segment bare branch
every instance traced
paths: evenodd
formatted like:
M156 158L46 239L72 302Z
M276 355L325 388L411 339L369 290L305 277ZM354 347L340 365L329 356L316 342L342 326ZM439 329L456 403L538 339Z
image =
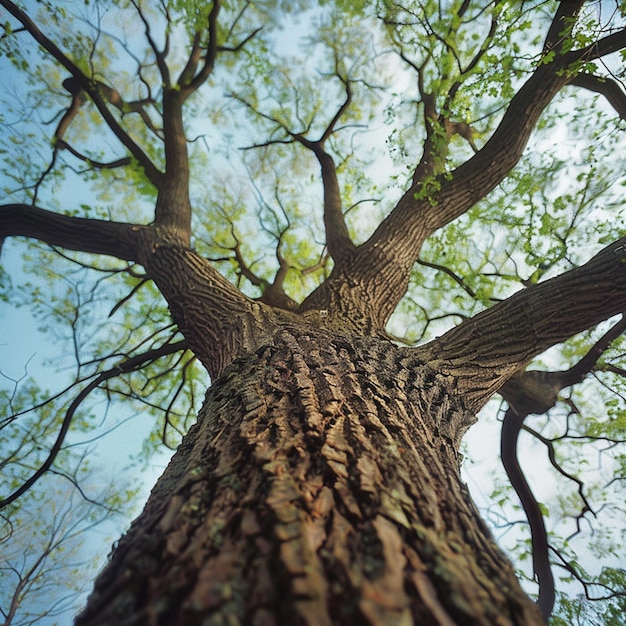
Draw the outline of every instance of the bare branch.
M466 391L467 406L473 410L480 408L514 373L534 356L580 332L626 309L626 236L607 247L585 264L561 275L518 292L506 300L475 316L422 348L436 367L457 379L459 388Z
M609 103L619 115L620 119L626 119L626 94L619 84L613 79L606 77L600 77L586 73L580 73L570 80L569 84L574 86L581 87L600 94L604 96Z
M55 148L67 150L69 152L78 159L86 163L91 167L98 169L114 169L126 166L131 163L131 157L125 157L109 162L96 161L88 156L83 154L74 148L69 144L63 140L59 140L55 146Z
M263 27L259 27L255 29L241 41L241 42L234 46L219 46L219 52L236 52L240 50L260 32L263 30Z
M605 584L597 581L589 581L585 580L578 570L578 566L575 562L571 562L566 559L558 552L555 553L560 560L560 566L562 567L576 580L581 584L584 590L586 599L593 601L607 600L607 599L626 596L626 592L613 589ZM598 586L607 592L606 595L599 596L592 593L592 588L597 588Z
M476 298L476 294L472 288L468 285L466 283L463 278L455 273L449 268L442 265L429 262L419 259L417 262L418 264L441 272L447 275L463 289L471 298Z
M332 134L338 122L341 118L348 110L352 102L352 90L350 81L347 79L342 77L338 70L338 62L336 59L336 75L344 85L345 93L345 99L324 131L318 142L323 145Z
M549 560L549 547L546 529L541 510L526 480L518 461L517 452L518 435L526 415L517 413L511 405L505 415L502 427L501 440L501 459L508 477L519 498L529 523L531 533L533 568L538 580L539 590L538 605L545 619L548 620L554 607L555 595L554 579Z
M133 224L67 216L24 204L7 204L0 207L0 242L9 236L21 236L38 239L47 243L72 250L112 256L125 260L136 261L139 256L136 234L138 227Z
M573 482L577 485L577 491L582 503L581 511L578 515L581 517L587 512L591 512L595 514L589 501L585 493L585 485L583 481L563 468L557 458L554 441L542 436L540 433L525 425L521 428L545 445L548 451L548 457L551 464L557 472L567 479Z
M135 294L140 290L142 286L148 282L148 278L143 278L134 286L128 294L121 299L113 306L108 315L109 318L113 316L126 302L130 301Z
M352 100L352 91L350 81L342 77L338 70L336 58L336 74L343 84L345 89L345 98L319 139L315 141L308 140L301 133L292 135L299 143L313 151L320 164L324 194L324 220L327 246L330 255L336 264L340 264L356 249L349 234L343 211L341 195L335 162L330 154L325 150L324 145L333 133L338 122L350 107Z
M167 88L171 88L171 79L166 60L169 50L169 29L166 29L166 39L164 49L160 51L153 38L149 22L142 10L137 0L130 0L144 25L144 30L146 37L155 57L164 86ZM166 17L168 24L171 23L167 8L165 8Z
M51 448L47 458L31 477L22 485L6 498L0 501L0 510L16 500L33 486L51 467L60 451L76 411L88 395L102 383L111 378L141 368L147 361L154 361L163 356L186 348L186 341L183 340L174 344L166 344L160 347L129 358L118 365L96 376L78 395L70 405L65 415L55 442Z

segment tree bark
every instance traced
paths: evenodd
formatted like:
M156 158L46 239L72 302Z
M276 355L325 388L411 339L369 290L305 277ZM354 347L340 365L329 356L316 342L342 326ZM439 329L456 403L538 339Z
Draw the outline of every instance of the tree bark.
M154 489L146 507L112 555L76 625L290 624L342 624L531 625L544 623L535 605L521 590L512 569L483 524L460 479L458 449L460 435L474 418L463 409L448 382L410 352L380 339L348 339L319 328L284 325L269 344L234 361L211 386L199 418Z

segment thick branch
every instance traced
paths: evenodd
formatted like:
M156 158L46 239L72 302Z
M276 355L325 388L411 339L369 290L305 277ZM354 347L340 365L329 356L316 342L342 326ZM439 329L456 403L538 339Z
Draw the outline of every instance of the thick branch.
M201 32L194 33L191 51L188 57L186 65L181 72L177 82L177 84L182 90L191 93L190 86L191 81L197 70L197 66L201 59L203 48L201 44Z
M532 547L533 567L539 586L538 606L545 619L549 620L553 610L555 599L555 592L554 577L550 566L548 537L541 509L530 488L518 461L517 454L518 436L525 417L517 413L513 407L509 407L504 418L501 435L501 459L507 475L521 502L530 525Z
M217 31L218 21L218 17L221 6L220 0L213 0L213 6L210 12L208 20L208 41L204 64L196 76L190 77L189 88L192 91L198 89L209 77L214 67L218 51Z
M559 76L557 71L561 66L556 64L540 65L530 79L525 83L512 100L496 131L480 151L446 178L440 177L435 181L430 181L430 189L419 183L408 190L391 213L381 224L366 246L379 245L397 247L399 238L413 262L427 236L460 216L496 187L517 163L540 116L556 94L568 81L565 76Z
M323 188L323 212L327 247L330 255L336 264L340 263L356 248L350 237L343 212L341 196L335 163L331 155L325 151L323 144L326 133L330 134L333 127L329 126L322 139L318 141L312 141L300 134L292 134L293 138L305 147L312 151L320 164ZM337 114L335 120L339 119Z
M160 233L157 229L140 229L138 235L141 240L141 263L166 300L173 318L195 355L213 378L217 377L225 367L248 350L258 348L275 332L276 322L274 310L260 302L249 299L217 272L210 262L183 245L168 231Z
M570 34L575 20L586 0L566 0L560 2L547 34L544 40L544 53L556 49L560 50Z
M354 251L355 246L350 237L342 207L342 201L335 163L331 155L325 150L324 145L333 133L338 122L350 107L352 100L352 91L350 81L340 76L337 68L337 75L345 87L345 99L324 131L319 140L315 141L310 141L300 134L291 134L299 143L313 151L320 164L324 194L324 221L327 247L330 255L336 264L340 264Z
M460 325L422 348L431 362L441 371L458 379L458 388L471 410L477 410L525 363L548 348L621 312L626 308L626 236L604 249L584 265L561 275L523 290Z
M540 414L549 410L556 404L559 392L564 388L578 383L589 373L608 346L626 330L626 316L622 315L621 320L607 331L574 366L565 371L550 372L538 371L519 371L506 382L500 390L500 394L507 400L509 407L503 420L501 439L501 458L508 476L521 501L530 525L532 542L533 565L539 584L539 597L538 604L544 616L547 620L552 612L554 601L554 581L550 565L548 540L541 510L525 478L517 457L517 445L519 432L527 415L534 413ZM583 491L580 495L586 503Z
M626 119L626 94L617 82L610 78L606 77L600 77L590 74L584 73L580 73L573 78L568 84L583 88L603 95L609 103L619 115L621 119Z
M155 225L169 231L182 243L189 246L191 231L191 205L189 195L189 164L187 143L183 120L183 109L184 97L179 90L172 88L164 92L163 99L163 124L165 151L166 169L164 180L158 195L155 211Z
M138 261L137 239L133 224L67 216L24 204L7 204L0 207L0 242L7 237L20 236L38 239L52 245L83 252L107 255L130 261Z
M331 155L324 150L323 141L311 141L299 134L293 134L294 139L314 153L320 164L323 188L323 212L327 247L330 255L336 263L341 263L356 247L350 237L343 212L341 196L335 163Z
M561 88L571 81L570 69L581 61L596 58L626 46L626 32L620 31L601 40L595 45L556 56L553 61L541 64L513 98L497 129L479 152L449 175L420 181L409 189L367 242L360 247L350 270L351 280L363 285L364 294L383 305L377 312L374 325L382 328L406 290L411 269L418 258L424 240L431 234L462 215L497 186L518 162L541 115ZM559 32L563 32L563 15L582 3L575 1L569 9L558 11L554 21L561 23ZM325 293L320 293L313 298L319 302L329 298ZM321 292L333 288L326 284L321 287ZM346 277L337 275L337 281ZM371 260L381 259L380 263Z
M322 150L315 153L320 163L324 194L324 223L328 250L335 263L339 263L354 250L355 246L350 237L343 212L340 192L335 163L329 154Z
M335 266L344 264L356 248L349 234L343 211L341 195L337 174L336 166L332 157L325 149L325 143L335 131L337 123L350 107L352 100L352 89L349 79L342 77L336 66L336 75L345 87L345 98L333 117L317 140L309 139L306 135L308 128L301 132L296 132L286 127L284 123L272 115L261 112L254 106L236 94L230 95L257 115L277 125L290 139L271 140L262 144L257 144L253 147L267 146L277 143L286 143L297 142L314 153L321 167L323 190L323 211L325 228L326 242L330 255L335 262Z
M530 414L542 414L554 407L558 400L559 393L564 389L579 383L589 374L610 344L626 330L626 315L622 314L622 319L605 332L578 362L567 370L561 371L545 371L529 370L516 372L502 387L499 392L509 405L514 408L516 414L525 417Z
M626 47L626 28L623 28L581 49L571 51L563 55L563 59L567 66L574 66L581 61L589 61L603 57L619 51Z

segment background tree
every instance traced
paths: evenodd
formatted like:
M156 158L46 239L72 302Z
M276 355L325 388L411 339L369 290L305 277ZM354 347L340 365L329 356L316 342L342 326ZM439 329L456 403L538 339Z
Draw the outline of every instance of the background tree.
M0 552L2 563L0 567L0 612L5 626L15 626L39 623L60 623L79 610L89 583L89 575L96 576L98 562L85 544L90 533L110 520L116 511L112 506L122 498L123 490L112 491L99 503L84 501L66 480L56 475L56 481L48 476L46 493L36 487L27 503L22 502L6 509L2 518L2 535L0 541Z
M123 398L131 413L148 406L163 444L174 446L187 433L144 510L115 551L77 623L195 623L207 618L245 623L539 623L552 612L554 565L581 583L588 596L603 588L606 620L619 614L625 576L610 557L618 549L609 529L622 501L619 478L595 495L568 464L600 454L611 475L621 476L622 368L610 359L624 323L591 329L625 310L624 231L616 187L623 175L612 155L624 145L618 128L625 109L619 56L626 43L622 6L580 2L314 4L248 3L86 3L83 8L41 2L35 11L1 0L7 16L1 53L24 78L8 95L4 143L8 200L0 210L0 235L39 239L25 265L52 285L42 292L34 280L28 301L69 332L79 393L69 401L47 454L34 450L35 470L2 501L9 507L62 459L73 424L84 430L95 421L85 399L95 389ZM526 597L471 503L459 475L461 439L480 409L498 392L507 400L502 446L505 465L531 523L540 610ZM605 569L588 581L567 541L546 537L541 513L514 456L521 428L537 435L556 470L576 484L576 493L557 509L581 527L603 512ZM590 420L590 407L574 395L560 403L558 394L577 385L594 369L606 410ZM308 24L300 47L279 37L279 25L296 33L300 24L289 8ZM190 428L203 382L199 362L213 381L196 424ZM525 368L533 358L562 343L540 371ZM549 411L540 431L525 426L526 415ZM569 600L563 607L564 620L590 610ZM565 452L564 442L585 443L590 452Z

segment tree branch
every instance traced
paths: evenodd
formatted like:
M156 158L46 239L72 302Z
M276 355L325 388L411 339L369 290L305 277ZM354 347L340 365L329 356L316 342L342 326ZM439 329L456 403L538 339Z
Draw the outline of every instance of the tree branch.
M476 297L476 292L467 284L463 278L455 273L449 268L444 265L428 262L418 258L417 264L442 272L451 278L455 282L471 297L475 299Z
M422 348L428 360L441 371L457 379L458 392L465 395L467 408L476 412L515 372L536 355L580 332L626 309L626 236L604 249L585 264L554 278L527 288L465 322Z
M72 421L74 415L79 406L92 391L105 381L118 375L136 370L148 361L153 361L163 356L186 348L186 341L182 340L174 344L166 344L160 347L127 359L118 365L97 375L78 395L71 403L65 415L56 439L45 461L25 483L0 502L0 510L16 500L33 486L50 468L54 462L62 446Z
M323 197L324 207L323 212L327 249L336 264L340 264L356 248L349 234L343 211L342 202L335 164L332 156L322 149L318 149L315 153L320 164L323 187Z
M86 163L96 169L114 169L127 166L131 163L131 157L123 157L114 161L108 162L103 162L97 161L83 154L74 148L69 144L63 140L58 140L55 148L62 150L66 150L78 159Z
M308 140L302 135L296 134L292 135L299 143L313 151L320 164L324 195L324 220L327 249L336 264L340 264L356 249L349 234L343 211L341 195L335 163L331 155L325 150L324 145L333 133L338 122L350 107L352 100L352 91L350 81L342 77L339 72L337 58L335 64L336 75L343 84L345 89L345 99L322 134L319 140L315 141Z
M219 0L213 0L213 6L210 12L208 20L208 42L204 64L198 73L190 79L189 86L190 91L197 90L208 78L213 70L218 52L218 39L217 35L218 17L221 6Z
M576 49L566 53L562 58L567 66L574 66L581 61L589 61L600 58L619 51L626 47L626 28L623 28L581 49Z
M145 232L145 238L138 233L143 241L140 261L168 303L170 312L180 331L187 338L189 347L214 379L236 358L247 350L255 348L269 340L276 326L276 312L270 307L248 298L216 271L208 260L203 258L173 238L173 242L168 241L171 237L169 231L163 233L158 230Z
M120 111L124 115L128 113L137 113L142 119L147 128L158 136L159 131L155 126L145 109L145 104L151 104L154 102L149 98L136 101L124 101L120 93L115 89L98 80L96 84L100 93L105 100Z
M626 330L626 315L622 314L622 318L600 337L596 342L578 362L567 370L561 371L540 371L534 370L518 371L504 383L499 392L509 405L514 408L516 414L524 417L530 414L541 414L546 412L556 405L560 391L581 382L591 371L610 344Z
M155 210L155 225L169 231L183 243L189 246L191 231L191 220L192 212L189 194L189 158L183 118L183 107L185 96L176 88L171 88L164 91L163 98L163 124L165 151L166 172L158 194Z
M337 72L337 76L345 88L345 98L318 140L312 140L306 137L306 130L297 134L285 126L281 121L270 115L260 111L244 99L234 94L230 95L257 115L276 124L289 137L314 153L320 165L323 189L323 212L327 247L330 255L338 266L349 257L356 248L349 234L343 211L341 195L335 163L331 155L325 150L324 145L333 133L338 122L348 109L352 101L352 92L349 80L342 78ZM290 143L289 139L271 140L262 144L258 144L253 147L260 147L277 143Z
M574 86L581 87L586 89L603 95L618 114L621 119L626 119L626 94L619 84L613 79L606 77L601 77L582 72L570 80L569 84Z
M554 59L540 63L531 76L512 99L500 123L486 144L471 158L451 173L420 180L409 188L392 211L381 223L368 241L360 246L350 272L353 280L362 282L365 292L378 301L385 303L379 314L376 326L383 327L406 290L411 269L418 258L424 240L431 234L462 215L494 189L518 162L541 115L557 93L571 81L571 69L581 62L607 54L626 46L626 30L612 34L585 48L560 54L558 45ZM580 0L571 3L563 1L554 18L552 29L545 41L561 41L554 38L557 32L563 36L573 28L574 19L566 20L583 4ZM385 263L372 263L372 259L385 258ZM321 293L315 296L320 300L325 295ZM323 291L331 286L321 286Z
M77 81L82 89L90 96L104 120L115 135L128 150L142 167L149 181L158 189L162 182L163 175L139 146L121 126L109 110L106 104L106 100L100 92L100 87L97 81L93 81L80 70L78 66L61 51L59 47L44 34L26 13L9 0L0 0L0 4L23 25L36 42L40 44L47 52L71 73L72 77Z
M549 544L543 516L539 505L532 492L518 461L517 452L517 446L519 433L526 415L517 413L513 406L509 406L504 418L501 434L501 460L510 481L519 498L529 523L531 534L532 556L533 567L539 586L538 605L544 618L548 621L553 611L555 597L554 577L550 566L549 555Z
M571 33L575 20L586 0L566 0L560 1L557 9L545 38L543 47L544 53L556 49L560 51Z
M530 414L545 413L555 405L560 391L581 381L589 373L608 346L626 330L626 315L623 314L621 320L609 329L574 366L565 371L550 372L538 371L518 371L500 388L500 393L509 404L502 426L501 437L501 459L507 474L521 502L529 522L531 531L533 566L539 585L539 607L546 620L551 615L554 603L554 580L550 566L548 540L541 510L527 482L518 460L517 449L518 436L526 417ZM562 474L578 483L580 495L587 509L590 509L582 488L582 483L564 471L557 463L551 442L543 440L548 447L551 462Z
M68 216L59 214L26 204L8 204L0 206L0 244L6 237L21 236L38 239L52 245L83 252L107 255L130 261L137 261L139 254L135 232L139 227L131 224Z
M196 32L194 35L191 50L184 68L181 72L177 81L179 87L186 92L190 93L193 91L190 87L191 83L196 71L202 55L201 36L201 32Z
M169 69L166 62L166 58L169 52L170 32L169 28L165 29L165 43L164 48L161 52L152 37L150 25L139 4L136 0L130 0L144 26L144 32L149 45L154 54L162 81L165 88L171 88L171 81ZM161 3L164 10L167 23L170 25L171 21L168 10L164 3Z

